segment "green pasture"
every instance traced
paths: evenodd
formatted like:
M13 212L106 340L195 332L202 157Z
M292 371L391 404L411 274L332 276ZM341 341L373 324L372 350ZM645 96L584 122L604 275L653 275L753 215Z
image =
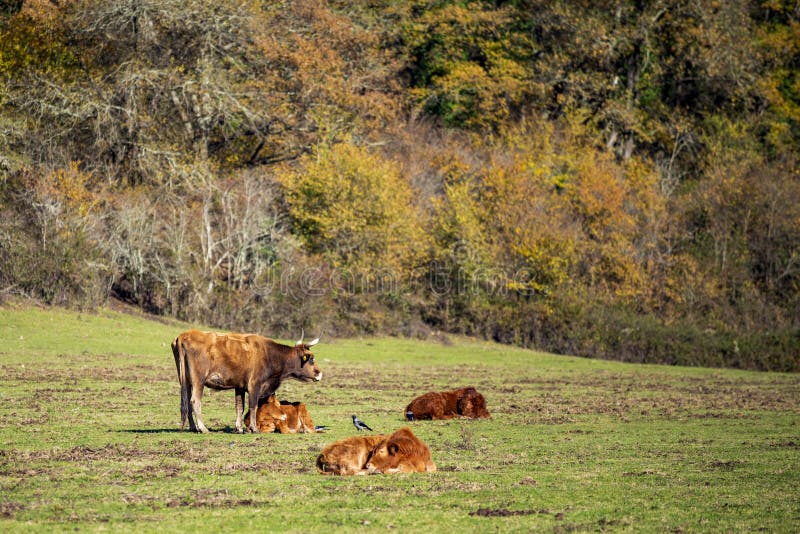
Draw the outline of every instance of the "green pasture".
M211 434L199 435L180 430L179 394L170 341L189 325L107 310L89 314L17 304L0 308L0 531L259 531L319 532L384 531L411 532L579 531L692 532L800 532L800 375L625 364L552 355L455 337L431 342L392 338L324 339L315 352L325 377L319 384L283 383L278 397L306 402L315 423L331 427L327 434L233 434L234 394L205 390L204 415ZM317 474L314 459L326 444L355 433L349 415L356 414L380 433L403 427L402 410L412 398L424 392L473 385L487 397L491 420L411 423L413 431L430 446L438 471L430 474L330 477Z

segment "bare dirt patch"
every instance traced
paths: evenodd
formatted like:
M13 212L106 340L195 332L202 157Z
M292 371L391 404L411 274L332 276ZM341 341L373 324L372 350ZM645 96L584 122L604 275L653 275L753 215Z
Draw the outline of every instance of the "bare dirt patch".
M6 518L10 519L14 517L17 513L25 508L23 504L17 502L11 501L2 501L0 504L0 518Z
M78 446L65 451L56 451L50 458L54 460L77 462L107 460L124 461L131 458L142 457L148 454L135 445L128 445L110 444L100 447Z
M538 510L510 510L502 508L496 509L484 508L480 508L477 510L469 513L470 516L489 517L501 517L522 516L540 514L550 514L549 510L544 509Z
M62 366L56 369L41 365L0 365L0 372L6 381L42 384L73 386L82 381L102 382L111 381L119 381L139 383L149 383L171 381L173 376L165 371L165 367L153 365L135 364L120 365L110 361L105 365L98 365L86 366L86 362L91 362L94 356L87 355L85 360L75 363L75 367L68 367ZM41 390L47 391L46 387Z
M632 472L623 472L622 476L628 477L637 476L635 477L642 476L657 476L664 477L668 475L666 473L652 470L642 470L644 471Z
M247 498L238 498L234 496L226 489L199 489L191 492L185 496L175 496L163 501L163 498L148 494L134 493L124 493L121 497L126 504L147 506L154 510L166 508L232 508L242 506L252 506L267 505L268 501L258 501Z
M800 413L800 378L792 376L758 380L734 380L716 375L697 377L676 376L657 373L642 375L611 373L600 373L596 375L579 374L568 379L562 377L511 379L522 386L506 383L498 390L507 401L491 410L497 413L523 414L533 424L557 424L573 422L572 416L605 414L624 418L655 415L672 419L706 417L738 419L752 417L752 412L777 411ZM490 388L485 393L490 401L494 400Z
M159 450L145 450L134 444L108 444L101 446L78 446L67 449L58 449L23 451L15 449L3 451L0 457L0 465L7 464L23 465L36 461L56 461L82 463L105 461L119 462L123 464L129 463L133 459L162 460L165 456L195 463L204 463L208 461L208 454L183 442L161 442Z
M786 441L781 441L769 443L767 446L773 448L787 448L800 449L800 441L790 440L784 440Z
M168 508L180 507L201 508L209 507L224 508L229 508L241 506L251 506L266 505L267 501L257 502L252 499L242 499L231 496L227 489L218 490L216 489L201 489L193 491L188 497L172 498L165 503Z
M710 469L726 471L731 471L739 467L744 466L745 462L741 460L731 460L727 461L714 461L707 464Z

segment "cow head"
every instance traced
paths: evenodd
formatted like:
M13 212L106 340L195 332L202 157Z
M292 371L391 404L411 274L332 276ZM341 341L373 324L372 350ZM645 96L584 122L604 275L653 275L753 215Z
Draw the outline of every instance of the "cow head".
M463 393L457 402L457 410L460 415L473 418L486 418L490 417L489 413L486 407L486 402L484 397L473 388L469 387L464 389Z
M409 427L405 427L388 436L374 448L365 466L367 472L376 473L421 472L435 470L428 447L412 433Z
M314 346L319 343L320 337L308 343L303 342L303 335L294 347L294 353L298 359L296 368L290 373L290 377L302 381L319 381L322 377L322 373L316 364L314 356L310 349Z

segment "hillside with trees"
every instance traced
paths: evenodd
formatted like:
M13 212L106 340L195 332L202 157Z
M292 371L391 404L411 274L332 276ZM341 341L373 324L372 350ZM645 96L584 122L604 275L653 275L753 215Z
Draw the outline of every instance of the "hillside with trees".
M560 353L634 361L800 371L800 7L792 0L516 1L371 1L213 2L206 0L13 0L0 2L0 298L17 294L55 305L90 308L116 298L153 313L224 327L293 337L302 328L337 335L462 333Z

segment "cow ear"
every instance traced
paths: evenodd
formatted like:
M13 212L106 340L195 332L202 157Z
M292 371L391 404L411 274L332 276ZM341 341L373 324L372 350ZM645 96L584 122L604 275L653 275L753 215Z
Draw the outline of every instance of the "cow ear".
M398 452L399 448L398 444L396 443L389 443L387 447L387 450L390 455L394 455Z

